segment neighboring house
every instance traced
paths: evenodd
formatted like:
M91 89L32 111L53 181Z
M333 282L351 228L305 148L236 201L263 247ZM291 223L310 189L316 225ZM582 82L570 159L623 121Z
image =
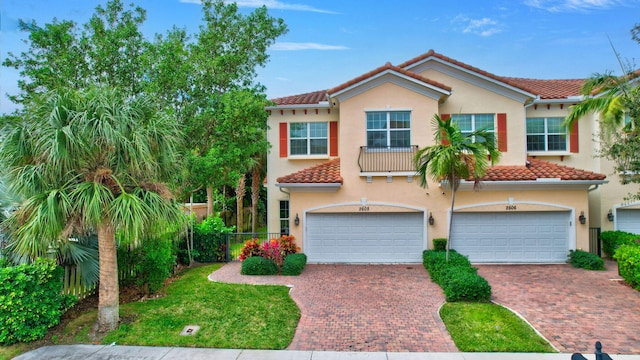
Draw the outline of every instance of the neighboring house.
M417 149L434 144L433 114L456 121L463 132L486 128L495 132L502 156L499 165L491 168L483 179L481 191L473 191L472 181L464 181L456 195L451 246L477 263L557 263L566 261L569 249L590 249L590 228L619 229L640 232L640 207L623 203L624 196L638 187L620 185L608 162L595 156L597 145L593 140L598 129L595 117L581 120L570 132L560 126L571 105L580 101L579 90L582 80L539 80L497 76L435 52L429 52L396 66L387 64L331 89L275 99L276 105L267 109L270 113L268 138L272 146L268 159L268 231L293 234L311 263L420 263L422 250L432 248L432 239L447 236L447 220L450 215L450 191L446 185L430 182L427 189L419 185L412 160ZM611 209L613 222L607 218Z

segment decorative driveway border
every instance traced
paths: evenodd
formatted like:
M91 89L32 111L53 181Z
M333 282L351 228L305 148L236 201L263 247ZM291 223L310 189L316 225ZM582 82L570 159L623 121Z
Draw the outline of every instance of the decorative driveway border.
M296 277L282 276L240 276L240 262L230 262L208 276L213 281L236 283L292 285L291 296L301 310L301 317L293 340L287 350L323 351L398 352L454 352L458 351L438 314L438 310L445 300L440 288L432 282L422 264L402 265L326 265L308 264L302 274Z
M620 277L617 273L617 264L612 261L606 261L607 271L592 271L574 268L569 265L478 265L480 275L487 279L492 288L492 300L517 312L528 321L562 353L593 353L595 341L601 341L604 352L611 354L640 354L640 293L619 281Z

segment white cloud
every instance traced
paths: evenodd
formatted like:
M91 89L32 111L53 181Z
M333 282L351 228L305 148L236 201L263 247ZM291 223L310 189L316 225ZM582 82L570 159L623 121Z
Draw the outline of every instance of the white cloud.
M578 11L601 10L623 5L625 4L625 0L525 0L524 3L529 6L546 10L550 12L565 12Z
M307 43L285 42L278 42L270 47L270 50L285 51L311 50L348 50L349 48L344 46L338 45L330 45L315 43Z
M225 0L225 3L236 2L237 6L241 8L243 7L250 8L257 8L263 6L265 6L270 9L290 10L314 12L332 14L337 14L336 12L320 9L308 5L300 4L282 2L277 0L236 0L238 1ZM180 0L180 2L187 3L191 3L200 4L202 0Z
M467 33L479 35L485 37L493 35L498 33L502 31L500 24L495 20L489 18L473 19L467 17L463 15L457 15L451 22L463 33Z

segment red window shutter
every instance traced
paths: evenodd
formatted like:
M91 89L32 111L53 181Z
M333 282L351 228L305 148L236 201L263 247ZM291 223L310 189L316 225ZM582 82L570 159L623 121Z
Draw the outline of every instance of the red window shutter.
M497 113L497 140L498 150L501 152L507 152L507 118L506 113Z
M288 155L288 124L283 122L279 124L279 139L280 153L280 157L287 157Z
M441 120L446 121L450 121L451 117L451 115L449 114L440 114L440 116ZM448 139L444 138L442 140L442 144L444 145L448 145L449 143ZM444 133L443 135L445 135Z
M574 121L570 134L569 138L570 144L570 152L573 153L578 153L579 151L579 132L578 121Z
M332 156L338 156L338 122L336 121L331 121L329 124L329 155Z

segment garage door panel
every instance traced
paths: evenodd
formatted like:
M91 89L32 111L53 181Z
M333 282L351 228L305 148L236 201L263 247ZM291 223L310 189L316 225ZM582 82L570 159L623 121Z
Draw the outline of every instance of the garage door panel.
M636 234L640 234L640 209L617 209L616 214L616 219L617 230L628 232Z
M304 246L304 250L310 262L345 263L418 263L422 261L422 250L424 250L424 213L336 213L334 214L308 214ZM342 240L336 246L329 237Z
M451 247L463 254L468 256L472 262L516 263L521 262L565 262L568 253L569 223L569 212L522 212L520 213L455 213L454 218Z

